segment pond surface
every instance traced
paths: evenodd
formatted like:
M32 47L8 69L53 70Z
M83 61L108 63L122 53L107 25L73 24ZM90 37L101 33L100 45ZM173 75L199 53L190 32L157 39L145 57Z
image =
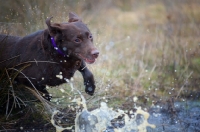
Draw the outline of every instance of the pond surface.
M175 102L173 106L162 104L164 105L158 105L153 107L149 110L150 116L148 122L156 125L156 127L155 129L147 128L148 132L200 132L200 102L195 102L189 101L187 102Z
M105 107L105 105L103 109L101 107L99 110L95 110L90 112L86 111L84 111L79 115L77 119L78 123L75 127L79 127L78 131L76 130L78 132L99 132L100 130L104 132L146 132L144 131L151 132L200 132L200 104L199 102L195 102L189 101L191 102L179 102L171 103L169 102L164 104L156 105L152 107L148 110L149 114L149 115L143 111L142 113L136 111L136 113L132 114L133 118L132 119L129 113L129 117L126 117L126 115L124 112L120 111L117 112ZM153 128L153 123L156 127L157 128Z

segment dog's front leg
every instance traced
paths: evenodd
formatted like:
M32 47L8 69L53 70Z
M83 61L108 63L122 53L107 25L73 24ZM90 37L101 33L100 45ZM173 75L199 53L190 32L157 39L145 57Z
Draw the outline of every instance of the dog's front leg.
M84 61L82 61L81 64L80 68L78 69L81 73L83 77L84 81L85 88L85 92L90 95L93 95L96 87L95 84L94 77L90 70L86 67L86 65Z

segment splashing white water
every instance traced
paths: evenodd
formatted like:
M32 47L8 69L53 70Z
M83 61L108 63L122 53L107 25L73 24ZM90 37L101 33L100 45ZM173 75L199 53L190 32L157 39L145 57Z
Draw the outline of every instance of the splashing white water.
M75 132L106 132L107 128L110 126L112 126L111 121L112 120L122 115L124 115L124 123L125 125L121 128L114 128L114 131L117 132L130 132L134 130L141 132L146 132L146 127L148 126L154 128L155 128L155 125L149 124L147 121L149 114L139 108L137 110L134 117L132 118L130 118L123 110L119 110L115 111L111 109L113 108L109 108L105 102L101 102L101 107L90 112L86 110L83 111L76 116ZM143 122L139 125L137 125L136 120L137 113L143 115Z
M55 115L61 111L57 110L54 110L56 111L53 111L51 118L51 122L54 127L56 128L56 132L61 132L65 130L69 130L72 129L73 126L64 128L60 126L56 125L54 118Z
M77 113L75 121L75 132L107 132L107 129L112 126L112 125L111 121L123 115L124 117L124 125L120 127L112 127L113 132L129 132L133 131L146 132L146 127L148 126L152 128L156 128L154 127L156 126L148 123L149 113L142 110L140 107L136 108L138 110L134 113L133 114L134 116L129 117L129 115L125 112L124 111L119 109L116 111L111 108L109 108L105 102L101 102L101 107L92 111L88 111L87 108L86 101L84 97L81 93L81 92L74 88L73 84L70 80L70 85L72 89L72 90L76 90L80 95L81 98L74 98L71 102L76 102L78 106L83 107L82 111ZM64 130L69 130L73 128L71 127L64 128L55 124L54 117L54 116L60 111L56 110L52 113L51 122L56 129L56 132L61 132ZM143 122L138 125L136 121L137 114L138 115L142 115L142 121Z

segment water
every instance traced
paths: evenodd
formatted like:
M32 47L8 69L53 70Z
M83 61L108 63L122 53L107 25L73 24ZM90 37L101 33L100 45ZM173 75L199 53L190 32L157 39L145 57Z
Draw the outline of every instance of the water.
M138 107L136 112L130 113L128 114L122 110L114 110L111 108L109 108L105 102L101 102L101 107L92 111L88 111L85 105L82 111L77 114L75 121L75 132L200 132L200 102L191 101L189 102L175 102L172 107L168 104L162 104L153 106L149 109L149 113L142 110ZM57 127L57 132L61 132L61 130L70 129L72 128L67 128ZM80 98L76 100L80 104L84 104Z
M196 101L191 101L187 102L176 102L171 106L165 104L157 105L153 107L149 110L150 116L148 121L156 125L156 127L155 129L147 128L147 131L150 132L200 132L200 102Z
M129 111L129 113L119 109L114 111L111 107L110 109L105 102L101 102L101 107L91 111L87 111L86 101L82 94L78 91L81 98L74 98L72 101L77 103L78 106L83 107L82 111L77 112L75 123L75 132L200 132L200 102L197 101L169 102L162 103L158 105L152 106L147 112L142 110L140 107L136 107L136 112ZM56 115L59 111L55 110L52 115L51 122L56 129L56 132L61 132L64 130L71 130L73 127L64 128L56 125L53 119L54 115ZM70 84L73 90L76 90L71 82Z
M87 109L86 102L83 96L81 94L81 98L73 99L73 102L76 102L78 105L83 106L83 110L81 112L77 113L75 121L75 132L145 132L147 131L146 127L155 128L155 125L150 124L148 123L149 113L144 111L139 107L137 108L136 112L132 113L130 111L128 116L127 112L122 111L124 110L117 109L119 110L114 110L111 108L109 108L105 102L101 102L101 104L100 108L98 108L92 111L88 111ZM63 127L56 125L56 124L54 120L54 116L60 111L56 110L55 110L52 115L51 122L56 129L56 132L61 132L64 130L70 130L72 127L63 128Z
M111 108L109 108L105 102L101 102L101 107L90 112L86 110L82 111L76 118L76 128L75 132L134 132L138 131L140 132L144 132L146 131L146 127L148 126L152 128L155 128L155 126L148 123L147 120L149 116L149 114L139 108L137 110L131 117L122 110L118 110L116 111ZM141 118L136 120L137 115L142 115ZM122 118L124 119L120 119L120 117Z

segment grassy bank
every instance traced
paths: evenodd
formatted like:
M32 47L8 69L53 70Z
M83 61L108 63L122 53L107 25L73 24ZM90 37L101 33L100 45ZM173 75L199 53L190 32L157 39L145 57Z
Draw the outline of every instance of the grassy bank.
M85 95L82 77L78 72L75 74L73 84L75 88L80 90L87 100L88 108L91 109L98 107L101 101L107 102L111 107L121 107L124 109L133 109L134 103L141 106L146 107L162 102L185 101L193 99L200 100L200 36L200 2L196 0L178 0L174 1L166 0L144 0L140 1L130 0L125 1L115 0L94 1L92 0L71 0L67 1L63 0L50 0L46 1L34 0L8 0L0 3L0 33L23 36L35 31L46 28L45 21L46 17L53 16L53 22L63 22L67 21L68 14L71 10L82 17L84 22L87 23L93 34L96 45L100 51L100 55L96 63L88 66L95 76L97 89L94 96ZM70 101L79 96L76 90L72 92L69 84L65 84L58 87L50 88L49 89L53 96L52 104L47 105L50 109L45 108L44 102L34 94L30 89L18 87L13 84L14 80L10 80L5 68L0 71L0 108L0 129L5 130L13 129L20 130L27 127L27 131L33 129L40 131L44 126L50 131L56 131L50 123L50 116L53 108L61 109L67 113L72 113L76 111L66 111L73 107ZM17 73L11 75L13 79ZM68 125L75 122L65 123ZM8 106L8 100L10 100L10 104ZM37 99L33 96L26 95L35 95ZM71 115L64 115L70 117L71 120Z
M0 25L1 24L0 32L23 36L37 30L46 28L45 21L46 17L53 16L53 21L58 22L67 21L68 12L73 11L82 17L84 22L87 23L95 38L95 43L100 51L100 55L97 61L94 65L88 65L96 77L97 86L96 95L92 98L86 95L89 100L91 107L98 101L107 101L112 105L117 106L128 102L132 103L135 96L144 104L151 104L159 101L166 100L173 97L174 98L183 100L191 98L199 99L200 65L200 33L199 29L200 15L200 2L194 0L176 1L163 0L159 1L154 0L148 1L139 1L129 0L125 2L111 0L95 2L91 0L85 1L67 1L61 0L57 1L49 0L48 2L39 0L33 1L18 0L14 1L9 0L4 2L0 5L1 9ZM67 84L55 89L50 89L53 95L57 97L66 96L60 92L59 88L64 88L67 92L71 87ZM74 86L83 91L84 89L81 76L77 73L74 78Z

